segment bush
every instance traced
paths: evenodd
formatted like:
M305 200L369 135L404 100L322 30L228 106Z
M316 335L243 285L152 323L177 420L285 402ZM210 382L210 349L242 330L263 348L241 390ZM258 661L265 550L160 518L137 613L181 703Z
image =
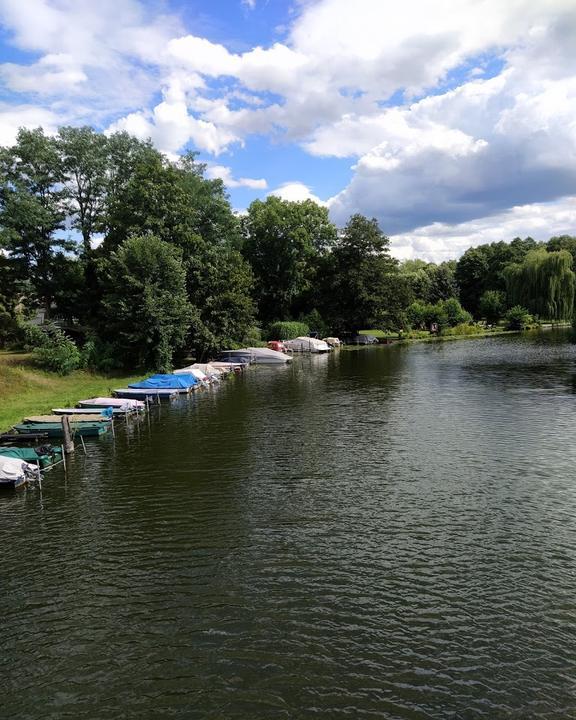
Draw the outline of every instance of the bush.
M476 335L481 333L485 333L485 328L475 324L463 323L447 329L443 333L443 335L450 336L467 336Z
M52 326L39 326L23 322L19 324L18 339L19 343L25 351L29 352L35 349L47 346L50 342L50 334L56 329Z
M262 339L262 333L261 329L255 326L251 326L253 327L249 327L246 333L242 339L242 347L253 347L266 346Z
M519 305L517 305L509 309L505 316L506 323L508 330L521 330L533 323L533 318L529 313L527 309Z
M488 323L495 324L503 317L506 309L505 295L503 292L494 290L489 290L484 292L479 301L479 308L481 316L485 318Z
M279 321L271 324L267 330L267 340L283 340L292 339L301 336L306 336L309 334L310 330L309 326L302 322L290 321Z
M50 330L48 341L44 346L35 348L34 353L34 358L37 364L42 368L62 375L66 375L79 367L81 360L81 356L79 351L74 342L70 339L60 330L54 328Z
M318 311L315 309L309 313L300 317L298 321L307 325L310 331L317 333L319 337L324 337L329 334L329 328Z
M80 366L88 369L106 373L118 368L119 364L115 347L111 344L102 341L97 338L91 338L85 344L80 354Z

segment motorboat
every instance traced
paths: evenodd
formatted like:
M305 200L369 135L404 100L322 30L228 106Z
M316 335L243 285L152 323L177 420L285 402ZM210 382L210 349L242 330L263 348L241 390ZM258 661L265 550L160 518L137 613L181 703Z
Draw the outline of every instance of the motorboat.
M62 461L62 447L47 444L36 447L24 447L0 446L0 460L3 458L14 458L36 466L39 464L41 468L49 467Z
M38 466L25 462L17 458L0 456L0 488L18 489L24 487L28 482L38 480L41 476Z
M115 410L119 409L123 412L138 411L144 411L146 406L145 402L135 399L115 397L96 397L90 399L82 400L77 403L78 408L102 408L102 409L111 407Z
M339 338L335 337L325 337L327 338L323 338L323 341L327 343L330 347L334 348L339 347L344 344L342 342Z
M268 348L279 352L285 352L286 348L283 342L279 340L268 341L267 346Z
M292 357L284 353L269 348L255 347L249 347L231 351L223 351L222 356L226 355L229 358L245 358L249 363L260 364L284 364L292 361Z
M182 373L180 374L155 374L142 381L129 384L129 388L139 390L150 390L154 392L158 390L172 390L180 394L185 394L191 392L199 383L198 379L193 375L189 373Z
M204 385L209 385L212 380L205 372L199 369L192 366L189 366L184 368L178 369L172 372L176 375L187 374L194 375L200 383Z
M250 365L253 361L252 354L249 348L242 348L244 349L228 350L221 351L218 355L218 361L230 362L239 365Z
M61 416L65 415L78 417L83 420L83 416L97 413L100 410L110 410L114 417L120 416L124 416L128 414L132 414L136 412L136 408L129 408L108 406L108 408L89 407L77 408L53 408L51 412L55 415Z
M295 352L326 353L330 352L330 346L325 341L309 337L301 336L294 339L284 341L285 349Z
M154 389L140 389L131 387L129 388L123 388L115 389L112 391L117 399L133 399L144 401L150 401L171 400L177 397L179 393L176 389L172 388Z

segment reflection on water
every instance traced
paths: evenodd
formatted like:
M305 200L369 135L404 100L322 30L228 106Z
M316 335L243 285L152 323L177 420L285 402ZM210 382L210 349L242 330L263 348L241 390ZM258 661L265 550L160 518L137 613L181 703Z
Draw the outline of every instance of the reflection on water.
M557 334L535 336L343 351L332 356L298 358L290 368L255 368L217 389L154 411L151 417L76 454L66 481L59 471L48 475L42 491L0 496L2 614L0 668L5 687L0 715L9 718L337 718L575 718L574 690L576 615L575 348Z

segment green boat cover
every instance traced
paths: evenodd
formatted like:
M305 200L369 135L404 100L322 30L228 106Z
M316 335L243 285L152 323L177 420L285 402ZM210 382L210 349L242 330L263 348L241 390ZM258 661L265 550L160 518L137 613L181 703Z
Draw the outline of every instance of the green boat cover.
M0 446L0 456L16 458L35 465L39 460L41 469L58 462L62 459L62 451L60 447L48 445L37 448L23 447L6 447Z

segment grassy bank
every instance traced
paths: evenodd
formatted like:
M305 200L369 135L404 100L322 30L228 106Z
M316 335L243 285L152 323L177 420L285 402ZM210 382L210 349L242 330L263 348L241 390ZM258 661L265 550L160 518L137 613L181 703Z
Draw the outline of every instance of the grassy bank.
M78 400L100 395L108 395L111 388L118 387L125 387L127 383L142 379L142 375L132 376L118 374L109 376L95 374L84 371L76 371L64 377L41 371L33 366L30 356L25 354L0 352L0 432L8 429L27 415L48 414L53 407L73 407Z

